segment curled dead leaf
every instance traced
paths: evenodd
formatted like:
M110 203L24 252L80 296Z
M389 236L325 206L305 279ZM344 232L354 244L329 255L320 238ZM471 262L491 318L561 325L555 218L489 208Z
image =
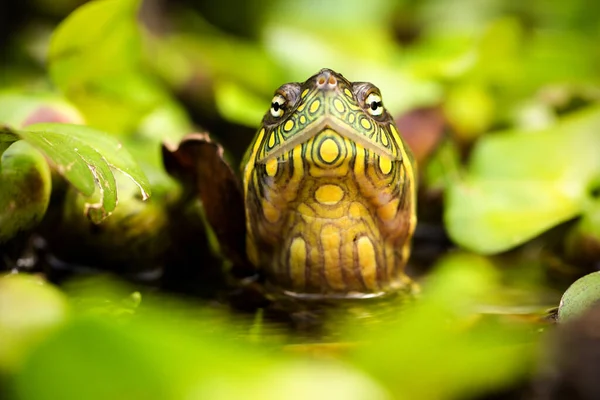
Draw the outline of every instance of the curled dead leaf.
M192 133L183 138L177 147L164 143L162 149L164 165L168 173L180 181L188 191L199 198L202 202L207 220L211 226L219 242L223 252L234 264L235 268L234 272L245 274L252 270L245 254L245 243L246 231L243 194L239 180L227 162L223 159L223 149L219 144L212 142L208 134L204 133Z

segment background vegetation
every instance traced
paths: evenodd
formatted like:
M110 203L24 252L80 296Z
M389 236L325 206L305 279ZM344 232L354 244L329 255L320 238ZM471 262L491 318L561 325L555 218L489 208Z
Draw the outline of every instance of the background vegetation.
M218 2L140 0L28 0L2 6L0 30L0 270L7 273L0 278L0 397L17 399L194 398L337 398L352 399L599 398L594 372L598 366L597 307L585 312L598 298L600 248L600 3L582 0L563 2L486 0L366 1L222 0ZM237 166L277 87L285 82L302 81L325 66L355 81L369 81L380 87L385 103L417 157L420 172L419 219L409 271L424 289L415 303L345 305L336 309L288 312L241 288L224 270L231 269L188 186L166 173L160 145L176 146L187 132L206 131L225 148L225 159ZM560 304L558 328L547 312Z

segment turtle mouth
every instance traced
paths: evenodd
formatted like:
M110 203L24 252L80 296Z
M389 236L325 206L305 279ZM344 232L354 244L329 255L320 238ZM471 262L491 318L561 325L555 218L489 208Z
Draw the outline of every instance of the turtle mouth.
M327 129L335 132L341 136L350 140L370 151L381 156L390 157L384 150L368 140L368 138L360 131L335 116L330 114L327 114L315 120L283 145L259 162L264 164L271 159L276 158L288 152L298 145L306 142Z

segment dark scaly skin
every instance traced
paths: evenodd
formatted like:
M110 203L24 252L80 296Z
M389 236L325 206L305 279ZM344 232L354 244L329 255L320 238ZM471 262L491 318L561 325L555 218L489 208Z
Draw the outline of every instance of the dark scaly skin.
M272 105L245 156L242 165L247 231L247 251L250 261L266 275L269 286L287 295L305 298L355 298L376 297L408 287L410 281L404 272L415 224L415 169L412 156L399 134L390 115L383 107L379 90L370 83L352 83L332 70L324 69L303 83L285 84L278 89Z

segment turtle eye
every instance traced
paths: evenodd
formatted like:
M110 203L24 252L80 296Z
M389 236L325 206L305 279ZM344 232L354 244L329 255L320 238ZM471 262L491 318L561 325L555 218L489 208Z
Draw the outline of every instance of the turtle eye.
M365 106L370 115L375 116L379 116L383 114L384 110L382 101L381 96L375 93L370 93L367 97L365 101Z
M285 104L286 102L285 98L281 95L278 94L273 97L272 102L270 110L271 115L276 118L280 118L284 113Z

